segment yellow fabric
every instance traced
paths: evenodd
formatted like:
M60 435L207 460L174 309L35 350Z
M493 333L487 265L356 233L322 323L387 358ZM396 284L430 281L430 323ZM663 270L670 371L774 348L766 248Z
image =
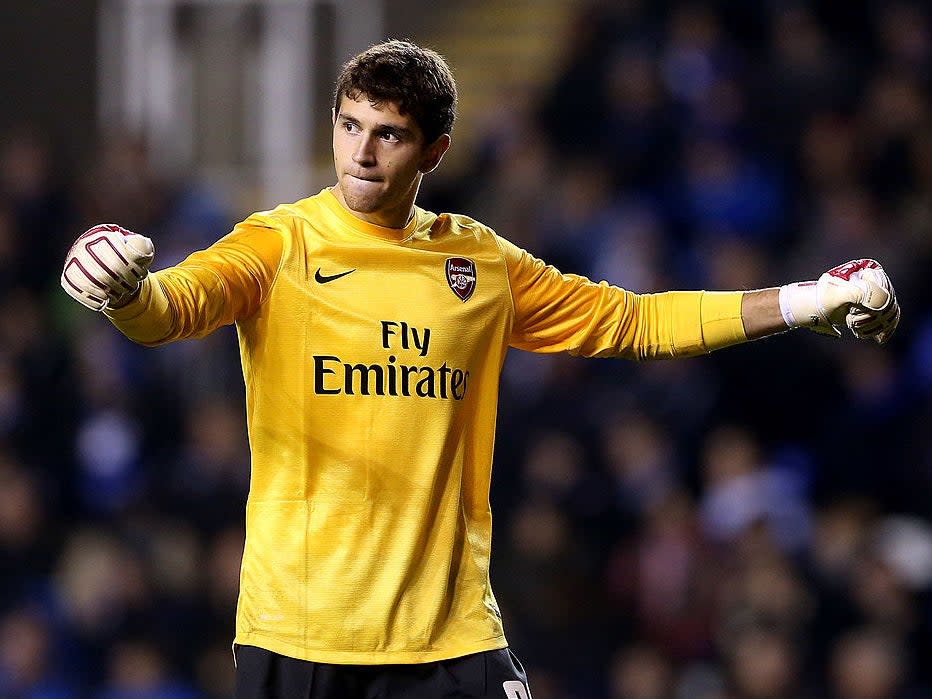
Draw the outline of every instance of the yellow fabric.
M151 274L137 300L106 315L130 338L151 345L206 334L225 323L236 322L245 384L252 467L235 641L310 661L355 664L430 662L507 645L489 580L491 525L489 495L499 375L509 345L535 351L568 351L583 355L643 358L692 354L742 338L739 294L710 295L695 291L642 296L558 272L464 216L436 215L419 208L405 230L386 229L356 220L327 189L316 196L249 217L226 237L174 267ZM458 256L474 263L474 293L464 302L447 279L447 260Z
M638 294L611 286L605 282L596 284L581 276L564 274L503 239L496 238L506 260L515 309L515 325L510 345L522 349L540 352L564 351L584 356L656 359L697 355L746 340L741 314L742 292L673 291L654 294Z

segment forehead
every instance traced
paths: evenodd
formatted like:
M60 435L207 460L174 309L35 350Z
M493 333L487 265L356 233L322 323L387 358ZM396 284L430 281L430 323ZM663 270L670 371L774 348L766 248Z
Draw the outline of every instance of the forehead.
M364 95L359 95L357 99L352 99L344 94L340 100L337 116L348 117L352 118L364 125L371 126L392 126L397 128L406 129L419 134L420 130L415 120L408 114L401 114L395 103L388 101L373 103Z

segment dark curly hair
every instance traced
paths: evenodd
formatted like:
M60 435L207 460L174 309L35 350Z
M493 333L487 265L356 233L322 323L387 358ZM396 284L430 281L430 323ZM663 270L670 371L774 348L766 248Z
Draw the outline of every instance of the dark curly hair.
M431 143L443 134L451 132L456 114L457 94L455 81L451 69L442 56L433 50L421 47L407 41L391 40L373 46L353 58L344 65L337 80L334 95L334 109L338 112L341 99L344 95L354 100L363 95L374 104L389 102L395 105L401 114L411 116L424 133L426 143Z

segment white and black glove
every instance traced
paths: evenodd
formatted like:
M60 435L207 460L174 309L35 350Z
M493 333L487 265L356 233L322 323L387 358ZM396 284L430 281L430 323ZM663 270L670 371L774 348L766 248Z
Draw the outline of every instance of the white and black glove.
M829 270L821 275L817 281L807 281L788 284L779 289L780 310L789 328L806 327L818 333L838 337L842 336L842 328L847 327L857 339L872 339L881 344L887 341L895 330L900 318L900 310L891 281L879 263L871 259L864 258L850 261Z
M141 281L147 276L149 267L154 257L154 245L149 238L135 234L115 224L98 224L82 234L67 253L61 278L61 286L69 295L83 305L95 311L102 311L111 306L120 306L126 296L135 294Z

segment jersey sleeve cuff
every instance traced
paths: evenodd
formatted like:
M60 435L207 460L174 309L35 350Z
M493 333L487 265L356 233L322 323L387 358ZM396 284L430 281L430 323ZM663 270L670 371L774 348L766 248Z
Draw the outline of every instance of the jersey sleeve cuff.
M713 350L747 341L741 310L743 296L744 292L707 292L702 293L700 306L703 343L707 351Z
M167 295L163 292L155 277L157 273L148 275L141 283L139 292L135 299L119 308L105 310L104 314L126 337L143 344L157 344L162 337L160 320L170 318L172 313Z

